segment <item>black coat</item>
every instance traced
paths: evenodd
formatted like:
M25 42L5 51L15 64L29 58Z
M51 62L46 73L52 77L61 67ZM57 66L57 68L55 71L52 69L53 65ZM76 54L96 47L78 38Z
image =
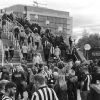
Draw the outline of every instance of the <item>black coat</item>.
M87 97L87 100L100 100L100 87L96 86L96 88L94 84L94 87L92 84L90 92Z
M67 90L63 90L61 89L59 84L56 84L54 87L54 89L56 93L59 100L68 100L67 95Z

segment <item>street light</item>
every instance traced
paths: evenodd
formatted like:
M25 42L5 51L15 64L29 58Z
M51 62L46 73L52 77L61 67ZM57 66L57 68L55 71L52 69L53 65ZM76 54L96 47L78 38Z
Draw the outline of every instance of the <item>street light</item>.
M26 18L27 14L26 15L26 11L23 11L23 18Z
M85 51L85 55L88 61L88 52L91 48L90 44L85 44L84 47Z
M24 6L24 10L23 13L25 19L27 16L27 6Z

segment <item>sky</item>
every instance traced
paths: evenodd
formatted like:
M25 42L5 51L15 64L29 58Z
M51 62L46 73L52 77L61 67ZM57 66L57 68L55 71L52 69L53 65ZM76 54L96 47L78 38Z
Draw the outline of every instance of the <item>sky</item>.
M69 12L70 12L70 16L73 17L73 33L74 35L78 34L78 36L82 36L81 35L84 30L84 29L91 33L99 33L100 29L100 11L99 13L100 9L100 0L34 0L35 1L36 1L42 4L47 4L43 6L49 8L53 9L66 11ZM19 4L31 5L32 6L33 4L33 0L5 0L0 0L0 9L5 8L3 7L8 7L12 5ZM42 6L44 5L40 5L38 6Z

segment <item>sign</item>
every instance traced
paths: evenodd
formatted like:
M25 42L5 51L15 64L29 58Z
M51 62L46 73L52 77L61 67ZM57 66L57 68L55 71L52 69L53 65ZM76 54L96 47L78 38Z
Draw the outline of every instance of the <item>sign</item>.
M92 49L88 51L88 54L89 60L98 59L100 59L100 48L92 48Z
M98 56L100 57L100 51L94 51L93 53L92 51L92 56L95 56L93 57Z
M85 44L84 47L85 50L90 50L91 48L92 47L88 44Z
M63 29L60 25L58 28L58 32L62 31Z
M36 19L38 19L38 15L37 14L33 17Z
M46 25L49 25L50 23L50 21L48 20L46 20Z

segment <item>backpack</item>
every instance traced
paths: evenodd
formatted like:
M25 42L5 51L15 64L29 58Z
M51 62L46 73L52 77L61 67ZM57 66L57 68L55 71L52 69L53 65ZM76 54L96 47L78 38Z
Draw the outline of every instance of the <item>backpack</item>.
M3 94L4 93L0 92L0 100L2 100Z

